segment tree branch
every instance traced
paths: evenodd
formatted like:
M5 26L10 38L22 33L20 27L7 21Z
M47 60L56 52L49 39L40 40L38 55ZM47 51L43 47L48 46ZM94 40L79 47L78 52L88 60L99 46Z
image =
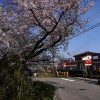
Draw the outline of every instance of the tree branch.
M46 48L43 48L34 53L31 57L34 57L38 55L44 51L50 48L51 47L55 46L62 38L61 34L58 39L51 44L51 45Z
M60 21L60 20L64 14L65 13L64 10L60 16L58 21L52 29L52 30L46 33L45 34L39 41L38 40L33 49L34 50L32 50L30 55L33 54L34 54L34 53L38 47L39 44L45 39L46 39L47 36L55 30ZM33 13L33 10L32 11Z
M37 41L34 47L30 53L30 56L33 55L33 57L36 56L45 50L47 49L45 48L43 48L38 51L37 52L36 54L35 51L37 50L40 43L44 41L42 40L45 40L47 36L48 37L50 34L51 33L55 30L59 23L61 19L65 13L67 11L71 9L72 8L69 9L64 10L66 11L62 11L60 15L58 20L54 26L50 31L45 33L45 34L41 39ZM30 10L35 18L37 22L38 22L42 29L43 28L45 30L44 28L40 23L36 17L32 9L30 9ZM58 39L58 40L53 43L51 47L52 47L57 43L59 42L61 37ZM68 25L70 25L74 23L74 20L73 22Z
M37 59L31 61L35 62L37 62L44 61L42 62L46 61L50 61L53 57L50 57L50 58L39 59L35 60Z
M61 34L58 39L55 41L54 42L50 47L51 47L55 46L59 41L60 43L60 41L62 38Z
M44 27L43 26L39 21L35 15L32 9L29 9L33 15L33 16L38 23L40 27L46 31L47 33L47 29Z

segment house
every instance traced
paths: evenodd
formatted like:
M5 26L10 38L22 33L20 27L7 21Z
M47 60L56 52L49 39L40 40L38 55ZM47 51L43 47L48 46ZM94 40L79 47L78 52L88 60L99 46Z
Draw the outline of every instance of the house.
M87 64L92 64L94 66L100 67L100 53L98 53L86 51L86 52L81 53L76 55L74 55L75 59L75 61L81 61L79 60L88 61Z

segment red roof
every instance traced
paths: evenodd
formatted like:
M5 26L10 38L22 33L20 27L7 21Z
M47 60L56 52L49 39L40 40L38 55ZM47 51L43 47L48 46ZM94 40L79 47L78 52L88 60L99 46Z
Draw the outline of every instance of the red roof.
M98 53L86 51L86 52L75 55L74 56L74 57L81 56L89 55L98 54L100 55L100 53Z

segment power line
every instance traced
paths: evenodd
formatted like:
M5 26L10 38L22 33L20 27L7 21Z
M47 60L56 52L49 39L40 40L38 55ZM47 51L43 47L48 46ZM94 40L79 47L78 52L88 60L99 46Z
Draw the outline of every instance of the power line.
M92 21L90 20L94 21L92 20L98 18L100 15L100 13L96 14L98 15L95 15L89 19L88 17L89 21Z
M98 22L98 23L88 28L77 34L69 38L69 40L74 38L78 36L87 32L95 28L100 26L100 22Z

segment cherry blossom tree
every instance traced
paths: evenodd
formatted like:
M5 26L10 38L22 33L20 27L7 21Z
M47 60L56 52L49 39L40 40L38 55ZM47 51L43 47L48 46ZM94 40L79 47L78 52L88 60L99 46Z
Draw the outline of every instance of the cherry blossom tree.
M73 35L77 33L84 25L84 20L82 20L80 16L86 12L87 10L93 6L93 2L89 2L89 0L11 0L7 0L7 2L6 6L1 5L0 8L0 53L6 54L7 53L13 53L19 55L26 60L28 60L32 58L36 58L37 56L41 54L45 51L45 52L49 51L52 47L58 50L60 46L66 47L68 43L68 38Z

